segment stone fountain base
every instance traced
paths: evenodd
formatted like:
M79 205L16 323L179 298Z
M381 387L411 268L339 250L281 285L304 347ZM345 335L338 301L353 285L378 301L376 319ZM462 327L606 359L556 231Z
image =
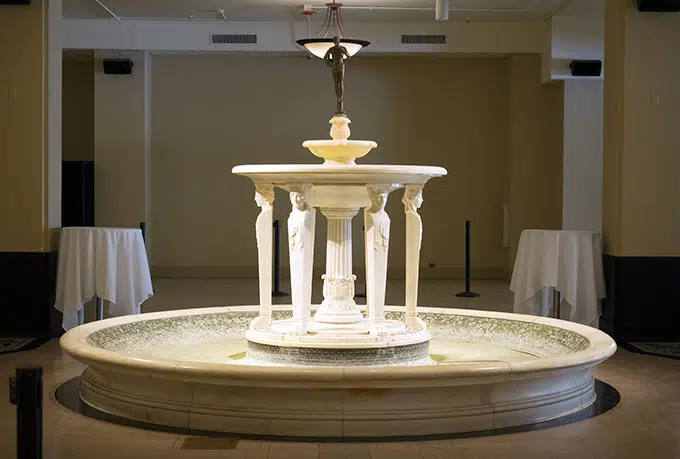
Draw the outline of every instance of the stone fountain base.
M127 316L90 323L70 330L60 339L64 351L87 366L81 380L80 396L83 402L103 412L128 419L178 428L239 434L306 437L363 438L438 435L495 429L532 424L565 416L590 407L596 397L591 369L612 355L617 347L612 339L597 329L565 321L514 314L448 309L422 308L422 317L429 325L432 364L416 366L315 366L261 365L248 361L243 335L258 311L258 306L199 309ZM388 319L403 319L404 307L387 307ZM286 306L274 309L273 319L281 320Z

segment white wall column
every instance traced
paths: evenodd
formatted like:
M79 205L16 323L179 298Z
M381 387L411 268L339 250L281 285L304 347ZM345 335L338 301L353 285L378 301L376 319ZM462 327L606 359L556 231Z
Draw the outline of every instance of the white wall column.
M55 229L61 227L61 196L62 148L62 37L63 33L62 24L62 0L50 0L47 4L47 31L46 35L47 45L47 84L50 98L46 101L47 109L47 144L48 178L48 225L50 229L49 247L53 250L57 245L57 240Z
M602 225L603 130L603 79L572 79L564 82L563 182L562 223L563 229L601 231Z
M134 64L131 75L108 75L103 73L102 58L120 58L119 53L110 51L97 51L95 55L95 124L94 147L95 169L95 221L97 226L139 227L140 222L147 222L147 228L151 229L150 216L150 172L151 70L151 55L147 52L124 52L122 58L131 58ZM147 247L150 238L147 230Z

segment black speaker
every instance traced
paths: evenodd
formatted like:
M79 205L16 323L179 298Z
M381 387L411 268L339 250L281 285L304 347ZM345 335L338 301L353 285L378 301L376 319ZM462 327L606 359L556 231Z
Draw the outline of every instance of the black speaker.
M570 63L571 75L574 76L578 76L593 77L600 76L602 71L602 61L598 60L574 60Z
M94 226L94 161L62 161L62 227L75 226Z
M29 5L31 0L0 0L0 5Z
M104 59L102 62L105 75L106 74L128 75L132 73L133 63L131 59Z
M641 12L680 12L680 0L637 0L638 10Z

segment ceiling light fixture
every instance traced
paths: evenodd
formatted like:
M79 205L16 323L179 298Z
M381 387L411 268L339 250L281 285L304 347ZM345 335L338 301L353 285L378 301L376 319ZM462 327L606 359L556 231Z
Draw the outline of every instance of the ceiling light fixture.
M342 4L334 1L331 3L327 3L327 14L321 27L314 38L301 39L296 41L296 43L306 48L309 52L318 57L323 59L329 49L334 46L334 37L338 37L341 45L346 49L350 57L357 53L363 48L369 45L369 41L348 38L345 33L341 13Z

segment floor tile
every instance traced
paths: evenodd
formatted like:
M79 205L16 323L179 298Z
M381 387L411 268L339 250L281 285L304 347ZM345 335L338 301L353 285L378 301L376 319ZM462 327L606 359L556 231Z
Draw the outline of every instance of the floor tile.
M269 459L319 459L319 445L315 443L302 443L280 442L278 443L272 443L270 452Z

